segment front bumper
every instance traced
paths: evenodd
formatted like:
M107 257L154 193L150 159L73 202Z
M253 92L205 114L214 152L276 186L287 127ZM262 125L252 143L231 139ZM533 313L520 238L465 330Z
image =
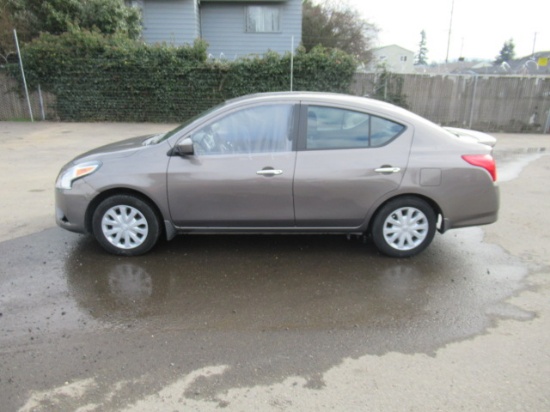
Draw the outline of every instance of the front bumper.
M88 228L86 224L86 214L90 203L97 193L88 185L82 180L74 182L72 189L68 190L55 188L55 216L57 225L64 229L78 233L88 233Z

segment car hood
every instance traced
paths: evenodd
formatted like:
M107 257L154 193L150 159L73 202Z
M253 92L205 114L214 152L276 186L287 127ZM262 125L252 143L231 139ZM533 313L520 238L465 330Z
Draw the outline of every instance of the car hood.
M99 159L109 159L127 157L132 155L146 147L148 141L156 135L143 135L116 142L93 149L80 155L72 161L73 163L77 162L94 160Z

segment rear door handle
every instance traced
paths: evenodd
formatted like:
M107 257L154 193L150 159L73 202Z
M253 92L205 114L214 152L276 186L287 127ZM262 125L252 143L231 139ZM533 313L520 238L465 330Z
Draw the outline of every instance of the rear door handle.
M376 169L375 170L376 173L387 174L391 174L400 172L401 169L399 167L385 166L385 165L381 167Z
M266 176L273 176L280 175L284 172L282 170L272 169L264 169L256 172L257 175Z

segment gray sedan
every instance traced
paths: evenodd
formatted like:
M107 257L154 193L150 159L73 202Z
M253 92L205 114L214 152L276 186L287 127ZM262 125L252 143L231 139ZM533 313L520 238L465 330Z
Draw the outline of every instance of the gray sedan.
M161 237L171 240L176 234L211 233L255 233L370 235L379 252L395 257L411 257L428 247L437 230L442 233L453 228L487 224L496 222L499 202L495 163L491 155L492 147L453 134L406 110L376 100L339 94L296 92L251 95L227 101L165 134L139 137L102 147L79 156L62 168L56 183L56 220L59 226L74 232L91 233L107 251L122 255L138 255L149 251Z

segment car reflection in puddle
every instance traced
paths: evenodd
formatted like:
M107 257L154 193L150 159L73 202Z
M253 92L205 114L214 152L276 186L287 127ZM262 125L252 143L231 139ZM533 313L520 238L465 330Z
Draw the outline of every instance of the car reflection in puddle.
M64 264L70 291L82 309L94 317L111 325L144 329L154 333L165 330L254 332L278 331L350 332L364 334L356 350L377 353L389 351L414 352L431 352L441 345L481 333L499 316L529 319L531 315L502 302L522 288L527 269L496 246L482 243L482 230L473 228L454 231L436 238L433 249L413 259L390 259L377 255L370 242L349 241L339 236L188 236L164 244L145 257L121 258L105 254L91 238L83 238Z

